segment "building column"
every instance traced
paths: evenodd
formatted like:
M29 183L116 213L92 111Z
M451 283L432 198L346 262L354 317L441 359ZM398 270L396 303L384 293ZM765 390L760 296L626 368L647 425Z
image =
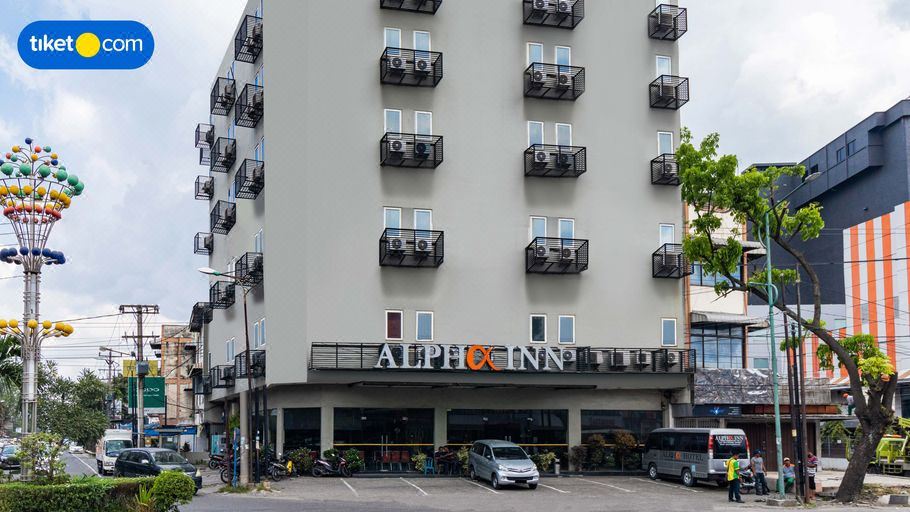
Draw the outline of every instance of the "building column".
M333 447L334 441L334 407L330 406L321 406L320 413L320 450L323 451ZM319 457L323 456L320 452Z
M437 448L446 444L448 440L447 429L447 409L443 407L436 407L434 410L434 445L433 449L434 453Z
M245 485L249 484L250 478L250 461L249 452L250 438L249 425L250 419L249 392L243 390L239 395L239 412L240 424L241 446L240 450L241 454L240 465L240 485Z
M276 423L276 435L275 444L277 453L284 453L284 441L285 437L284 426L284 408L277 408Z
M582 443L581 428L581 407L569 407L568 410L567 426L568 430L567 435L567 441L570 450L572 446L580 445ZM569 463L566 459L565 461L560 461L563 468L568 468Z

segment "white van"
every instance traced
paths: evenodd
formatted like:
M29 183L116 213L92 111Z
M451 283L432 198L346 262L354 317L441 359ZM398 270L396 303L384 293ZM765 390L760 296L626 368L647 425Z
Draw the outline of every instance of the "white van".
M134 447L132 439L133 434L131 430L107 429L102 439L98 441L95 452L99 475L109 474L113 474L115 461L122 450Z
M698 480L711 481L721 486L726 485L726 474L725 461L735 454L744 459L749 460L749 445L745 432L739 429L701 428L662 428L653 431L648 435L642 459L642 469L646 469L653 480L663 476L678 478L687 486L694 486Z

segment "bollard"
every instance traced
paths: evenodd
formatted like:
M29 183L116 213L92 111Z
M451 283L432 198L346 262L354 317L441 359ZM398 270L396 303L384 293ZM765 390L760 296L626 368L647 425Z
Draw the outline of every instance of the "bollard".
M559 459L555 459L554 468L554 472L556 476L559 476L560 474L560 461Z

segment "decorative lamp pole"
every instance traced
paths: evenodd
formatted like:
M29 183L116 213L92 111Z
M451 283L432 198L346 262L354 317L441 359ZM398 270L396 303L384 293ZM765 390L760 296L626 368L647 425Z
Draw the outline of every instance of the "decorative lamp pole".
M70 335L74 330L69 324L40 321L39 314L41 269L45 265L65 264L66 259L63 253L49 248L47 242L52 228L63 216L63 211L71 206L72 200L83 192L84 184L76 175L68 173L65 166L60 165L57 154L48 146L42 146L27 137L24 145L15 145L0 160L0 204L20 247L0 249L0 262L22 265L24 277L24 311L22 323L16 320L0 321L0 332L20 340L23 365L22 392L22 434L37 433L37 373L41 344L46 338Z

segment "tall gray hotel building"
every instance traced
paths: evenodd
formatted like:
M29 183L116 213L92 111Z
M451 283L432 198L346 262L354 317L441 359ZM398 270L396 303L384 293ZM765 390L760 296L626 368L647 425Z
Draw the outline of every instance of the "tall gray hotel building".
M678 109L689 100L689 81L678 72L678 38L686 31L686 9L647 0L361 0L273 2L250 0L212 80L208 122L199 124L194 137L204 171L196 180L196 198L209 202L210 222L195 237L195 253L208 256L207 265L235 278L211 277L209 297L193 306L190 327L204 338L205 366L194 370L196 393L206 395L205 432L223 434L227 417L256 415L255 435L283 453L295 448L358 448L371 468L443 445L463 445L482 438L498 438L563 455L593 434L625 429L640 437L654 427L671 425L670 404L687 402L695 360L687 346L683 278L691 269L680 253L685 211L680 200L674 150L680 126ZM248 290L249 356L244 335L244 290Z

